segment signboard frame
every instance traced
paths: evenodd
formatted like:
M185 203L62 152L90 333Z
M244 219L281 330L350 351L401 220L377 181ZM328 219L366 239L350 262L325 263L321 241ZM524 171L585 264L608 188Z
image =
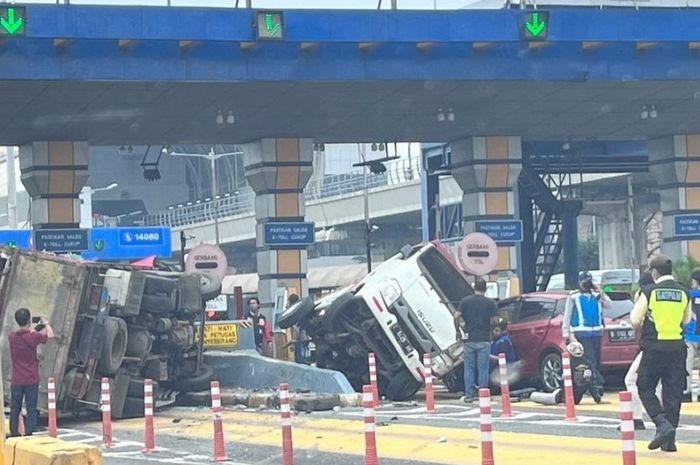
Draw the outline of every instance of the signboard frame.
M263 224L263 238L265 246L274 247L282 247L286 246L291 247L307 247L312 246L315 242L315 223L311 222L271 222ZM292 234L296 232L300 234L305 233L305 240L297 240L282 238L275 238L276 231L272 231L272 228L296 228L294 227L304 228L304 231L292 231L287 234ZM277 232L277 234L283 234L283 232Z
M489 235L498 245L515 244L523 241L523 225L522 220L516 219L510 220L479 220L475 221L475 231ZM497 225L518 225L515 229L516 233L516 237L506 239L499 236L504 232L501 230L492 235L489 226L495 226Z
M71 229L37 229L33 231L33 241L34 249L38 251L42 251L58 253L76 253L85 252L90 250L91 238L90 229L73 228ZM74 247L64 246L57 246L51 245L47 247L47 241L53 240L42 237L42 236L52 234L70 234L73 233L79 233L80 237L74 240L79 240L79 244ZM54 239L57 241L60 239Z
M675 237L680 238L687 239L700 238L700 214L680 214L673 216L673 232ZM695 220L694 223L695 228L691 230L685 231L684 225L680 223L684 220ZM687 228L691 228L691 225L688 225Z

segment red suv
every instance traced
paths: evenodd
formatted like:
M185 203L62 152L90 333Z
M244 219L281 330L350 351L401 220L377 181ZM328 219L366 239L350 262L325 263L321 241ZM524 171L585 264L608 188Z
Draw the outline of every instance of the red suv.
M538 380L541 387L548 391L552 391L562 385L562 375L561 354L565 347L562 337L561 326L568 292L544 292L527 294L519 297L505 300L499 303L499 314L509 321L508 331L518 356L524 363L521 374L521 380ZM604 309L605 325L601 354L601 370L602 374L618 371L626 371L639 351L639 339L628 318L633 306L629 299L623 300L611 300Z

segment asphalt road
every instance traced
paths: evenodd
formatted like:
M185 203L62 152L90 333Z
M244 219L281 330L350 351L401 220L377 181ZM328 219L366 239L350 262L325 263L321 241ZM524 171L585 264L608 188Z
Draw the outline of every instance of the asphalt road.
M557 463L569 465L621 464L617 394L608 393L605 404L597 405L587 398L577 409L578 422L565 422L564 407L546 407L529 402L513 403L515 418L501 419L498 398L493 399L495 463L526 465ZM466 405L444 393L438 396L436 415L426 415L422 402L399 404L384 403L377 413L377 434L379 457L382 464L413 464L436 463L460 465L479 465L481 460L478 425L479 415L478 405ZM176 408L156 412L156 441L159 451L153 454L143 454L143 419L114 421L115 447L103 451L104 465L165 464L202 465L212 463L212 423L209 408ZM363 409L347 408L331 412L294 414L295 465L340 465L360 463L364 452ZM281 464L279 412L227 409L223 412L227 453L233 464ZM673 454L646 451L646 444L653 434L653 424L647 423L649 430L638 433L637 451L638 463L643 465L696 463L700 453L700 403L683 405L682 426L678 433L679 453ZM67 440L100 445L101 427L99 421L61 424L60 436Z

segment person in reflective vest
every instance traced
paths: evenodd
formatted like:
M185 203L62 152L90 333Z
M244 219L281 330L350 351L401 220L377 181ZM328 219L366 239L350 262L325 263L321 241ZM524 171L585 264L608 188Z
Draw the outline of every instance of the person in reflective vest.
M630 319L634 327L641 327L642 333L641 341L642 357L639 365L637 384L639 396L646 411L656 426L656 434L647 447L651 450L660 449L667 452L676 452L675 435L679 422L682 396L686 381L686 346L683 339L683 326L691 320L691 307L686 288L675 280L672 274L672 262L667 256L659 255L650 261L650 270L656 283L644 288L631 313ZM662 386L662 403L656 395L656 388L660 379Z
M582 272L579 276L579 290L569 295L566 303L564 318L562 324L562 334L565 342L580 342L584 349L584 356L592 373L591 384L592 386L590 390L596 403L601 403L604 390L603 386L604 380L599 371L602 339L604 324L602 308L607 305L608 301L604 293L599 291L592 281L592 275L588 272Z

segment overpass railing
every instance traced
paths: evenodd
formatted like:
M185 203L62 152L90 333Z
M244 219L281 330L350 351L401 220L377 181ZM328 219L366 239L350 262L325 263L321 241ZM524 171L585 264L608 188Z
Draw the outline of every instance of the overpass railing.
M155 226L169 226L174 228L212 221L215 217L215 208L214 201L210 199L204 199L177 206L173 206L166 210L145 216L142 220L144 225ZM346 174L330 175L312 178L304 191L307 202L314 202L322 200L327 200L363 191L365 187L364 175L361 168ZM404 158L385 163L386 172L379 174L369 174L367 180L367 189L373 189L388 188L418 181L420 176L420 157ZM238 194L227 194L219 198L218 205L218 219L223 219L254 214L255 193L248 189L242 191Z

